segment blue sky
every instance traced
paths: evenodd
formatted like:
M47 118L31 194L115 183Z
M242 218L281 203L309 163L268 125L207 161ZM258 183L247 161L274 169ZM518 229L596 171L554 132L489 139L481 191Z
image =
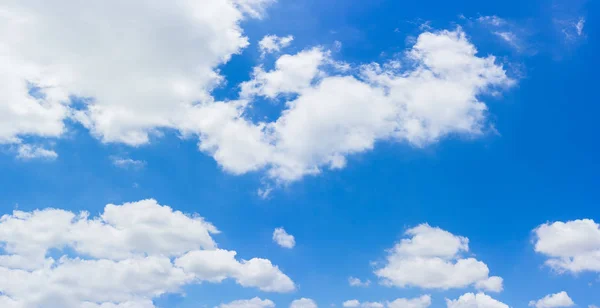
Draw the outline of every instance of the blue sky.
M222 308L267 307L342 307L347 300L362 302L347 307L443 307L524 307L537 300L537 307L592 307L600 304L600 263L599 186L596 94L598 3L591 1L337 1L204 1L107 3L87 10L74 1L62 0L55 7L33 0L0 2L0 33L9 38L0 43L0 68L7 73L0 90L0 178L2 217L0 221L0 302L7 307L208 307L229 303ZM117 272L105 283L70 286L67 263L88 260L73 277L101 281L96 262L138 262L166 256L170 274ZM221 232L208 235L221 250L238 252L232 270L225 270L193 254L214 251L202 236L208 227L199 224L197 213ZM434 259L452 268L461 260L477 260L489 269L489 273L474 265L450 274L439 269L417 268L416 277L406 273L406 263ZM83 222L95 222L114 231L75 227L78 217L60 227L55 209L68 213L90 212ZM260 42L266 35L293 36L293 41L261 54ZM280 247L273 238L274 229L281 227L295 238L293 248ZM168 280L178 270L188 277L169 286L154 286L157 280ZM269 259L269 267L248 270L242 260ZM429 294L430 304L391 304L395 299L415 299ZM480 287L479 281L501 276L501 287ZM112 204L123 210L111 222L105 205ZM368 286L350 286L349 277L371 282ZM42 274L45 287L37 287L30 277ZM452 244L460 238L468 238L468 250ZM26 91L26 83L42 92L39 96ZM456 282L472 270L476 277ZM257 297L262 303L236 302ZM174 211L190 214L186 219L175 215ZM19 262L6 261L11 257L23 257ZM53 265L34 265L44 259ZM482 297L468 301L468 293ZM254 89L244 94L243 84Z

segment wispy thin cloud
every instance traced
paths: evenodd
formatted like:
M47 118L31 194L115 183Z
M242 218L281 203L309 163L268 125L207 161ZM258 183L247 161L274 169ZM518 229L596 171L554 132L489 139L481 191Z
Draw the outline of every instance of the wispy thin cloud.
M130 158L116 157L111 157L112 163L116 166L120 168L127 169L139 169L143 168L146 164L146 162L141 160L135 160Z
M38 146L26 144L22 144L18 146L17 153L17 158L24 160L41 159L46 159L53 160L57 158L58 154L53 150L51 150Z

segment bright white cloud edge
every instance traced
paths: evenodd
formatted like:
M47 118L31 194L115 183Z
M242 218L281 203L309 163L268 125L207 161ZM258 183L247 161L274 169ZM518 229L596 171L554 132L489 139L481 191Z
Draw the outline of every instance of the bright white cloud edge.
M244 260L236 259L237 252L218 248L211 235L220 232L198 215L189 215L158 204L154 199L119 205L108 204L100 216L91 218L87 212L78 213L52 208L30 212L16 211L0 218L0 242L5 250L0 256L0 302L13 303L15 307L37 307L44 305L67 308L100 305L115 305L151 307L152 299L166 293L180 293L183 286L202 282L217 283L230 279L244 287L252 287L268 292L289 292L295 289L293 281L267 259L255 258Z
M385 264L374 271L384 285L399 287L416 287L428 289L440 289L444 290L458 288L464 288L472 285L480 289L493 292L501 292L503 288L503 281L501 277L489 276L489 269L485 263L470 257L462 257L465 253L469 252L469 242L468 238L456 235L436 227L432 227L427 224L422 224L405 231L406 238L404 238L388 251Z
M534 238L534 247L535 251L548 257L548 259L545 264L559 273L600 272L600 225L590 218L563 222L559 221L551 223L546 223L539 226L533 230Z
M509 306L495 299L490 296L483 293L476 293L478 294L471 293L467 293L454 300L446 299L447 307L450 308L509 308Z
M287 248L290 249L296 246L295 237L292 235L288 234L284 228L280 227L275 229L272 236L273 241L283 248Z
M531 300L528 306L538 308L550 308L571 307L575 305L573 301L565 291L562 291L554 294L550 294L536 301Z

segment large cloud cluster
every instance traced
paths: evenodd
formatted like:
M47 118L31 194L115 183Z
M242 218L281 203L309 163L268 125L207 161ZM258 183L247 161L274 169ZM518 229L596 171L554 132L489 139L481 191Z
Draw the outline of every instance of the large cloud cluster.
M485 130L487 106L479 97L514 83L492 56L480 57L462 30L423 33L406 53L390 63L373 63L352 66L332 59L331 52L321 47L307 48L296 54L282 54L271 71L257 65L250 81L241 84L240 97L230 101L215 101L211 94L213 89L226 81L217 68L250 44L240 25L245 18L262 18L271 0L165 1L122 1L112 0L91 4L76 1L8 0L0 4L0 68L4 73L0 83L0 143L31 147L29 137L60 138L67 128L66 121L78 121L103 142L137 146L147 143L164 129L173 129L185 136L198 136L200 149L212 156L226 171L238 174L264 169L274 181L292 181L327 168L343 168L349 155L370 150L380 140L403 141L419 147L432 143L450 134L479 135ZM287 98L282 114L272 122L254 122L245 116L245 111L261 96L271 99Z
M237 260L235 251L219 249L210 235L218 233L216 228L199 216L186 215L167 206L161 206L154 199L119 205L108 204L100 216L92 218L85 212L79 214L57 209L47 209L30 212L14 211L12 215L5 215L0 218L0 241L4 251L0 256L0 301L8 303L2 307L76 307L100 305L126 305L123 307L152 307L152 299L166 293L179 292L181 287L188 284L204 282L218 283L226 279L232 279L244 287L252 287L269 292L288 292L296 289L292 280L266 259Z

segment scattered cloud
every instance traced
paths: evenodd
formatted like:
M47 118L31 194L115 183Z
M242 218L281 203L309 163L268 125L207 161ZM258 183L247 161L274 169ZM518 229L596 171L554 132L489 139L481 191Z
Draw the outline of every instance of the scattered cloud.
M565 19L567 20L559 19L555 20L555 22L560 28L565 38L568 42L572 42L577 40L585 35L584 30L585 23L586 21L584 17L580 17L574 20L572 19Z
M423 295L423 296L417 298L407 299L403 298L399 298L391 302L388 302L387 305L388 308L426 308L430 306L432 301L431 296L427 295Z
M152 307L152 299L166 293L180 293L183 286L203 282L217 283L230 278L243 287L251 287L270 292L288 292L295 289L294 282L268 260L257 258L238 261L235 252L218 248L211 235L220 233L217 229L198 215L189 215L158 204L154 199L119 205L108 204L101 215L91 218L87 212L76 213L51 208L29 212L17 211L0 217L0 243L3 249L0 259L0 301L13 302L20 307L38 307L43 304L58 307L96 307L100 305L120 305L124 307ZM48 255L50 251L62 253L59 259Z
M267 199L270 195L274 188L266 186L268 187L257 188L257 195L262 199Z
M541 299L536 301L530 301L529 306L537 308L552 308L567 307L571 307L575 305L573 301L566 292L563 291L558 293L548 295Z
M367 308L381 308L385 307L383 303L379 302L363 302L361 303L360 301L353 299L355 300L350 300L343 302L342 306L348 308L354 308L358 307Z
M490 16L481 16L475 19L469 19L472 21L474 20L480 26L488 30L494 35L499 38L505 43L519 52L525 52L530 53L534 52L526 41L526 39L529 35L526 26L518 24L517 22L507 20L495 15Z
M501 302L496 300L489 296L483 293L473 294L475 293L467 293L454 300L446 299L447 307L450 308L509 308L509 306Z
M306 298L303 298L295 300L288 306L291 308L318 308L318 307L315 301L311 299Z
M253 74L253 79L247 82L242 83L240 97L264 96L273 99L282 94L296 93L308 88L317 76L322 73L318 67L324 65L329 53L320 48L313 48L311 49L302 51L294 55L284 55L275 61L275 69L269 72L264 71L260 66L255 68Z
M576 32L578 36L582 36L583 35L583 31L585 23L585 18L581 17L580 17L578 22L575 24Z
M362 281L358 278L353 277L349 277L348 280L350 286L357 287L368 287L371 283L371 281L370 280Z
M358 307L360 306L360 302L358 300L354 299L355 300L350 300L343 302L342 306L347 308L351 308Z
M113 164L114 165L120 168L127 169L139 169L143 168L146 164L146 162L141 160L136 160L129 158L116 157L112 157L111 159Z
M259 48L263 57L267 54L282 51L280 50L290 45L294 38L292 35L284 36L286 37L281 37L274 35L268 35L262 38L259 42Z
M27 144L19 144L17 148L17 157L22 160L43 159L47 159L51 160L56 159L58 155L55 151L51 150L38 146Z
M405 298L399 298L393 301L389 302L361 302L355 299L346 301L342 304L343 307L348 308L354 308L358 307L365 308L385 308L383 307L392 308L428 308L431 304L431 297L428 295L422 295L424 296L409 299Z
M361 307L366 308L383 308L386 306L382 303L378 302L363 302L362 304L361 302Z
M404 233L409 237L402 240L389 250L386 265L375 270L375 274L381 279L382 283L389 286L404 287L417 287L429 289L443 289L462 288L472 285L484 290L498 292L502 291L502 277L489 277L489 270L486 264L473 258L465 258L460 254L469 252L468 238L455 235L447 231L423 224L408 230Z
M210 92L227 81L216 69L249 45L240 25L244 20L261 17L271 0L236 1L220 0L202 3L187 0L168 3L161 7L147 5L141 0L125 3L114 0L91 7L83 3L50 5L45 2L19 2L7 9L8 18L0 19L0 30L3 40L0 69L9 73L0 80L0 110L8 110L0 120L0 143L16 143L23 135L56 139L64 133L66 120L78 121L95 137L106 143L120 143L136 146L148 143L164 129L174 129L186 138L199 138L199 149L213 157L224 170L233 174L266 171L267 178L278 183L296 181L307 175L315 175L326 169L343 169L348 155L372 150L378 141L401 141L420 148L437 142L449 135L476 137L486 133L488 109L482 98L515 84L493 56L480 56L463 31L427 31L418 36L413 46L395 60L410 64L403 70L377 63L351 65L332 59L332 52L320 46L304 49L296 55L282 55L276 60L274 69L268 71L262 66L255 68L251 80L241 84L241 96L237 99L217 101ZM283 112L272 122L256 122L248 118L245 111L261 98L286 98ZM72 107L70 97L86 98L81 106ZM287 43L287 37L266 48ZM37 95L31 95L27 84L33 85Z
M506 31L498 31L494 32L494 34L501 38L509 44L518 49L519 47L518 43L518 39L516 35L514 33Z
M330 53L318 48L309 49L295 55L284 55L277 61L275 70L267 72L259 68L255 69L254 79L242 85L242 96L262 96L273 99L281 94L297 94L296 98L286 103L286 108L277 120L260 127L251 146L257 147L252 158L233 158L234 148L219 147L213 155L225 169L238 173L265 167L270 178L285 182L320 173L322 168L336 169L344 168L347 155L371 150L377 140L389 140L404 141L418 147L434 143L447 134L458 134L476 136L483 134L486 126L485 118L487 107L477 99L477 93L483 94L496 87L504 88L515 84L496 63L494 57L476 58L476 49L467 41L466 36L461 30L451 31L429 32L420 35L413 48L406 52L404 61L412 62L409 71L400 71L397 66L373 63L359 67L360 75L330 76L324 68L331 62ZM445 113L439 112L438 104L444 104Z
M296 243L295 240L294 236L287 233L284 228L276 228L273 233L272 240L280 246L286 248L290 249L294 247Z
M491 15L493 16L481 16L477 18L477 20L478 22L487 24L498 27L507 24L507 21L495 15Z
M339 51L341 50L343 45L342 42L336 40L335 42L334 40L334 51Z
M495 276L491 277L488 277L490 278L476 282L475 287L478 289L482 290L486 290L490 292L502 292L503 290L503 278Z
M229 303L220 304L217 308L273 308L276 306L275 305L272 301L267 299L263 300L257 297L247 300L239 300L233 301Z
M600 272L600 225L589 219L574 220L574 221L547 223L541 225L534 230L534 250L550 258L544 264L561 273L565 272L578 273L586 271L596 272Z

